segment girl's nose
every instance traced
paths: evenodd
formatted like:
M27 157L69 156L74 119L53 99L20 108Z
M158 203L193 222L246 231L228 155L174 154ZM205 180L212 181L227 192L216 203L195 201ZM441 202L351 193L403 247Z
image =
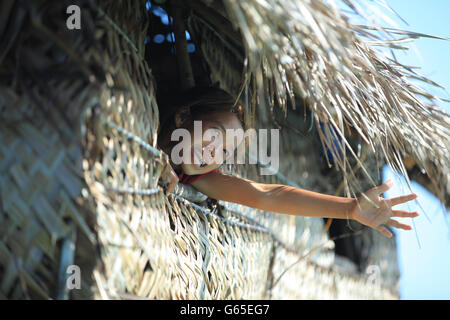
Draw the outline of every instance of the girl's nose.
M204 147L203 150L204 153L209 155L212 161L213 157L214 159L215 153L215 147L211 145Z

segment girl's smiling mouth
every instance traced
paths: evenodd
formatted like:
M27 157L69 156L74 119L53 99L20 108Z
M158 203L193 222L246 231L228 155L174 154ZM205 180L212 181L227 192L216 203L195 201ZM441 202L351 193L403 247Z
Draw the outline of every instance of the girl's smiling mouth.
M203 168L208 165L203 156L203 149L197 146L191 149L191 160L193 165L198 168Z

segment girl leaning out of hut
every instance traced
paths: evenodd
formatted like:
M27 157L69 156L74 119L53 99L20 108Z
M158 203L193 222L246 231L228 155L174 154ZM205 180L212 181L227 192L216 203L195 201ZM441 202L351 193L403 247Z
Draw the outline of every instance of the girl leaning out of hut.
M399 222L391 217L417 217L419 213L392 209L393 206L413 200L417 195L411 194L388 199L382 198L381 194L391 188L393 184L392 179L363 193L371 200L369 201L362 194L357 198L338 197L314 192L281 184L264 184L231 175L221 173L216 169L226 160L234 155L235 147L241 143L245 143L243 137L236 143L225 138L227 129L243 129L239 111L235 110L233 97L223 90L213 87L191 89L187 94L160 102L161 110L161 127L159 145L170 157L170 166L166 166L161 179L168 184L167 191L172 192L178 182L189 184L209 197L219 200L228 201L271 212L303 216L343 219L352 219L377 230L387 237L393 236L385 225L411 231L411 226ZM180 141L172 141L174 129L184 129L192 138L187 143L187 148L181 148L179 152L172 152L175 147L180 145ZM194 121L200 121L202 133L199 142L194 133ZM173 161L174 154L179 154L183 162ZM206 142L203 135L208 129L209 137ZM223 153L221 157L217 157L217 152ZM182 151L190 150L186 155ZM222 162L214 160L221 158Z

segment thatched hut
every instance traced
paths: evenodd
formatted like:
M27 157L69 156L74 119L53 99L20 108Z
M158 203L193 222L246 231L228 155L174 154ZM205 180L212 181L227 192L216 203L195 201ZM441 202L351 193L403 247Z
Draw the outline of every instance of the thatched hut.
M398 47L396 35L415 38L418 34L352 25L340 10L322 1L241 1L227 0L93 1L3 0L0 7L0 298L149 298L153 299L328 298L397 298L398 269L396 265L395 242L359 225L347 230L345 222L277 215L223 202L213 207L197 191L180 186L175 194L165 195L158 183L167 155L157 148L159 114L156 93L181 88L183 82L216 83L236 96L245 109L246 121L258 128L280 127L283 159L278 174L261 177L256 169L266 164L229 166L223 170L263 181L290 184L325 193L350 196L380 183L379 169L385 163L431 190L445 205L449 205L449 116L434 105L434 97L407 81L409 77L431 82L395 60L381 59L368 40ZM81 29L67 28L68 7L75 4L81 9ZM75 289L67 285L78 270L69 268L78 265L82 282ZM190 36L174 43L171 33L179 34L183 24ZM381 281L368 277L369 266L377 266Z

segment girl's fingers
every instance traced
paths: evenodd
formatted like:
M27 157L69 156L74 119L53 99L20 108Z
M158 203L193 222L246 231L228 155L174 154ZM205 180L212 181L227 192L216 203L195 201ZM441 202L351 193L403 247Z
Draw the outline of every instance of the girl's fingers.
M393 237L392 236L392 234L385 226L381 225L376 228L377 232L378 231L385 236L389 238Z
M378 194L381 194L385 192L391 188L393 186L394 182L392 179L390 179L388 180L382 184L376 187L376 192L377 190Z
M410 230L413 228L410 225L404 224L396 220L391 219L385 224L399 229Z
M166 194L171 193L175 190L175 188L179 181L178 177L170 165L168 165L164 170L161 176L162 180L166 183L167 186L165 192Z
M173 172L171 172L169 181L169 185L167 189L167 193L170 193L174 191L177 184L179 180L175 173Z
M392 216L395 217L406 217L413 218L419 216L419 212L411 212L404 210L392 210Z
M168 185L166 193L169 194L167 193L172 193L174 190L176 185L172 183Z
M413 194L406 195L393 198L387 199L385 200L389 200L391 204L391 206L393 206L410 201L416 198L417 198L417 194L413 193Z

